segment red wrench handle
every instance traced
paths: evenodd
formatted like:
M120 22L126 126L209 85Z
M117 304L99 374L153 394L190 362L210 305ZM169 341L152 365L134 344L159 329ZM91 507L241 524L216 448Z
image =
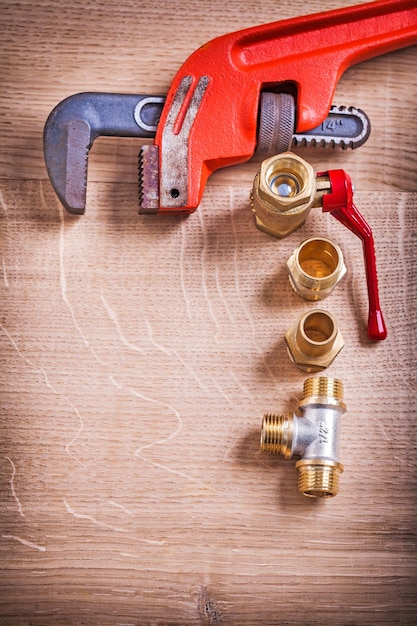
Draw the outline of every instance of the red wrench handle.
M360 62L417 42L417 3L413 0L384 0L288 20L250 29L237 37L231 49L234 64L244 71L250 71L256 81L261 83L291 81L296 84L298 95L297 106L298 110L297 133L320 125L329 110L337 83L344 71L349 67Z
M214 39L193 53L180 69L173 81L162 113L154 144L159 147L159 202L161 210L191 212L198 207L208 177L215 169L248 160L253 154L256 143L258 104L261 90L279 84L282 91L290 82L297 94L297 133L313 128L321 123L328 113L337 83L343 72L352 65L387 52L417 43L417 0L380 0L360 5L277 22L240 31Z

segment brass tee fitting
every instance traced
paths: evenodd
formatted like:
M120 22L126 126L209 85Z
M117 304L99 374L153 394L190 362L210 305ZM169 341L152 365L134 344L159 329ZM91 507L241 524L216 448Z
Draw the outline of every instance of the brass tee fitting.
M321 206L321 199L324 193L330 191L330 183L327 176L316 176L312 166L306 161L292 152L284 152L263 161L258 172L255 177L250 199L257 227L266 232L279 238L284 238L303 224L311 208Z
M285 335L285 339L287 346L289 356L293 363L300 369L307 372L318 372L330 366L344 346L344 341L335 318L327 311L319 309L313 309L313 310L303 314L298 319L290 328Z
M295 455L299 455L300 459L296 464L299 473L298 482L299 491L306 496L327 498L337 495L339 488L339 478L344 469L339 460L340 419L346 408L343 399L343 383L338 379L322 377L314 377L306 380L304 384L303 397L299 406L303 416L299 417L294 414L282 415L268 414L264 415L261 432L261 449L272 453L279 454L288 459Z
M287 262L290 283L296 293L307 300L315 301L323 299L330 294L346 273L346 268L340 247L328 238L320 237L311 237L302 242L294 251Z

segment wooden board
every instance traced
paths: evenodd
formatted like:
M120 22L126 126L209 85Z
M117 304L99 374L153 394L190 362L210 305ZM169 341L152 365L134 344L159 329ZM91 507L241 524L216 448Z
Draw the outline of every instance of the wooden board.
M141 141L100 139L91 153L86 216L74 219L63 211L47 178L42 155L42 128L54 104L73 93L89 90L164 94L177 68L193 50L215 36L259 23L355 3L338 0L220 2L110 0L95 2L0 2L2 32L0 119L1 370L2 447L0 456L2 585L0 623L5 625L280 624L414 624L416 620L416 456L415 347L417 165L415 116L417 47L395 52L348 70L338 85L335 102L364 108L374 127L369 142L357 151L301 151L317 169L343 167L354 179L357 204L374 229L381 296L389 333L388 340L374 345L366 337L367 302L361 243L332 218L315 211L302 229L281 242L257 230L247 201L257 162L217 172L210 180L199 210L190 217L137 216L136 156ZM297 244L307 236L329 235L342 247L348 269L346 277L322 306L336 315L346 346L325 374L344 380L347 411L342 424L341 453L345 468L338 497L324 501L309 500L298 493L296 463L259 452L259 429L263 412L296 410L306 375L289 362L283 336L297 316L315 306L297 297L288 283L285 262Z

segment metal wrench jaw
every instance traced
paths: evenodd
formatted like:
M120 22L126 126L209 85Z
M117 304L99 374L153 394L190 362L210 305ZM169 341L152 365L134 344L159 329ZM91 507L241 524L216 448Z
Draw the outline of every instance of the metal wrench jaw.
M255 156L271 156L287 151L292 146L328 146L354 149L364 144L369 137L371 126L369 119L364 112L353 107L340 107L332 106L328 115L320 126L300 134L294 133L296 108L294 97L287 93L261 92L259 105ZM192 85L192 78L187 76L182 81L164 128L161 154L166 154L161 180L158 175L159 149L157 145L143 147L139 154L139 213L155 213L172 203L180 209L188 201L185 192L187 188L187 168L190 149L188 139L191 127L197 115L205 91L210 83L208 77L202 77L196 87L192 97L192 101L186 113L188 120L182 124L180 130L175 126L177 117Z
M44 158L50 180L59 199L68 212L77 215L84 214L86 205L88 154L94 141L100 136L108 136L152 138L155 134L162 106L165 100L163 96L153 96L106 93L92 93L86 92L73 95L62 101L53 109L48 118L44 130Z

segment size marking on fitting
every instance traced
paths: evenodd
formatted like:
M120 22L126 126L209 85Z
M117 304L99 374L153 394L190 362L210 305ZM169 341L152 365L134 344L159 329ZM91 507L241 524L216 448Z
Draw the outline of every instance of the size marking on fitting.
M328 435L329 429L325 426L323 422L319 422L319 443L322 444L327 444L328 442Z

